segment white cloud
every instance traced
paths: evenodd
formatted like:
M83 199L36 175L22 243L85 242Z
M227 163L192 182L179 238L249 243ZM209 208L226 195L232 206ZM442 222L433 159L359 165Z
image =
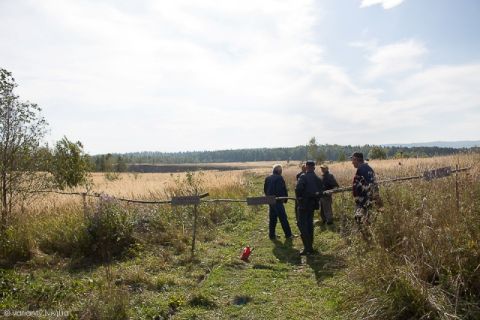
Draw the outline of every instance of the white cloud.
M445 65L432 67L428 69L405 78L395 90L394 93L397 97L409 97L411 107L415 108L417 112L422 113L426 116L429 114L455 114L470 115L474 113L480 113L480 93L476 88L480 87L480 64L467 64L457 66Z
M32 6L28 1L8 8L1 26L16 23L21 39L1 31L0 55L3 57L14 51L18 53L6 61L19 80L22 96L28 97L42 105L51 124L54 138L66 134L81 139L85 129L96 132L100 141L89 141L84 144L94 152L108 147L108 136L112 131L124 137L124 145L111 145L112 149L128 151L137 146L137 141L129 144L128 133L114 128L129 127L132 120L142 124L145 120L137 115L137 110L145 110L144 116L163 114L156 123L165 123L155 132L159 136L170 135L171 123L182 124L190 115L195 118L186 127L174 125L191 136L201 132L207 132L214 136L214 123L230 123L243 117L231 117L240 110L248 118L257 118L258 112L288 112L288 107L283 101L293 101L305 72L322 60L322 48L314 43L312 30L316 22L315 9L311 0L277 2L273 1L221 2L211 0L200 4L195 1L179 1L171 2L143 1L135 13L112 2L43 1ZM167 139L157 149L182 149L195 147ZM98 130L99 121L90 121L99 114L106 115L102 122L115 121L110 130ZM159 138L149 137L143 140L152 150L152 141ZM67 118L64 109L70 109L77 117ZM268 144L267 140L257 139L256 145ZM283 117L285 125L289 119ZM35 50L29 48L33 43Z
M354 79L348 69L328 63L323 54L325 49L315 35L321 13L313 0L267 1L201 1L138 1L132 6L130 2L106 1L60 1L46 0L41 2L0 2L0 62L16 76L21 97L39 103L51 125L52 139L61 138L65 133L70 139L81 140L90 153L147 150L166 151L297 145L316 135L324 143L385 143L391 141L425 141L440 120L429 116L437 106L443 111L438 114L449 116L461 104L470 114L469 119L479 119L480 110L474 106L480 99L475 92L478 87L479 71L476 65L427 68L421 63L428 50L419 40L408 40L381 46L376 41L351 43L367 52L366 78ZM447 128L444 133L453 135L459 132ZM467 130L471 137L477 134L471 129ZM424 136L415 136L419 129ZM385 78L391 85L383 86Z
M360 7L363 8L363 7L367 7L379 4L380 5L386 10L391 9L401 4L404 0L362 0Z
M409 40L403 41L373 48L370 49L370 53L368 57L370 64L367 71L366 76L370 80L386 76L393 76L407 72L415 71L421 69L422 65L421 59L428 53L427 49L421 42L411 39Z

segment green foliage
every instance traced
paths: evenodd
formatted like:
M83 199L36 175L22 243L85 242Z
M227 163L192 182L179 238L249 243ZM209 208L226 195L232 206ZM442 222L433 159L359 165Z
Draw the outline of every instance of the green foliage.
M128 171L128 165L125 157L121 155L115 155L109 153L105 155L98 155L93 157L91 161L92 161L92 165L96 171L105 172L124 172Z
M314 137L312 137L309 141L307 145L307 158L310 159L317 159L318 153L318 146L316 142L316 138Z
M174 152L170 153L158 152L135 152L122 154L108 155L96 155L91 158L95 166L95 170L103 172L108 171L123 171L115 168L124 168L123 162L128 169L128 164L148 164L152 165L159 164L199 163L228 162L265 161L305 161L306 155L312 160L317 160L315 150L324 154L325 158L318 160L333 161L343 161L347 159L349 155L356 151L362 152L364 155L368 155L370 151L374 146L370 145L366 145L346 146L334 144L328 144L318 145L316 141L317 149L311 146L311 152L308 151L309 146L303 145L294 147L274 148L262 148L208 151ZM466 151L470 149L460 149L440 147L400 147L391 146L382 148L386 151L387 158L391 158L398 152L403 152L411 157L426 157L456 154ZM106 162L107 158L111 159L111 164L109 170Z
M16 85L15 80L10 72L0 68L0 164L0 193L1 227L7 227L7 216L11 214L12 209L19 199L29 197L29 192L42 188L46 180L46 176L37 172L44 167L44 159L38 158L41 143L45 134L47 123L40 113L41 109L35 104L28 102L21 102L14 92Z
M31 256L31 251L34 245L34 242L32 238L30 233L19 225L10 225L5 229L1 231L0 238L0 266L9 266L14 264L20 261L27 261Z
M322 164L325 160L326 162L326 155L324 151L319 151L315 159L316 164Z
M375 146L371 148L368 154L368 157L371 159L385 159L388 157L384 148L377 146Z
M84 251L84 247L88 246L89 238L86 229L86 223L82 209L78 207L62 208L58 212L54 212L49 215L44 215L38 222L36 229L39 249L43 252L48 254L52 254L56 253L64 257L78 257L82 255Z
M62 140L58 141L53 152L53 155L51 167L51 172L53 176L55 184L61 189L68 187L73 187L89 183L88 179L90 167L90 163L89 156L84 153L83 146L80 141L72 142L63 136Z
M394 154L393 158L397 159L401 159L408 158L411 156L407 153L402 152L404 151L399 151Z
M108 261L113 258L123 255L136 242L133 234L135 223L134 218L127 209L123 208L119 203L103 195L98 206L93 214L88 217L87 224L88 241L85 248L85 255L103 261Z
M105 179L108 181L115 181L121 179L119 173L115 172L106 172L104 175Z
M188 302L190 306L207 308L208 309L212 309L217 307L217 305L214 300L210 297L206 295L202 294L196 294L190 298L189 302Z

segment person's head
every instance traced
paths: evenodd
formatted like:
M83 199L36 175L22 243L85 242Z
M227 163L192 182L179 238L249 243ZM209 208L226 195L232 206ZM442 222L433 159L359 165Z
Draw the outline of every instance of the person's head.
M364 162L364 160L363 153L359 152L354 152L350 158L351 158L353 166L356 168L358 168L358 166Z
M315 171L315 162L311 160L307 161L306 160L305 166L306 164L306 172L311 172Z
M329 168L328 167L326 164L322 164L320 167L323 174L327 173Z
M301 172L305 173L306 171L306 163L302 163L301 168Z
M282 170L283 170L281 165L279 164L275 164L273 167L273 174L277 174L281 175L282 174Z

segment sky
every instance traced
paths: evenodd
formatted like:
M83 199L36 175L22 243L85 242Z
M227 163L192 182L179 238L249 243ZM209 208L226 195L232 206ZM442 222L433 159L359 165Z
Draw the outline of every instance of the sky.
M16 92L21 98L38 104L50 126L46 140L51 144L65 136L71 140L81 142L89 154L155 151L161 152L295 146L305 144L312 136L321 144L357 145L462 140L480 140L480 1L476 0L208 0L134 0L0 0L0 67L12 72L18 86Z

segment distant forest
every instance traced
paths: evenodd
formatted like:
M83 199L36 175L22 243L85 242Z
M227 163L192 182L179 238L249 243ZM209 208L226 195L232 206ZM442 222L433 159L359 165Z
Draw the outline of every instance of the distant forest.
M312 143L308 145L280 148L265 148L207 151L175 152L152 152L148 151L119 154L105 154L92 156L91 161L95 171L114 171L121 172L128 171L129 165L134 164L147 164L151 165L168 164L200 163L231 162L272 161L303 161L307 159L312 159L318 162L327 161L346 161L354 151L363 152L365 156L372 159L426 157L446 155L471 151L479 151L479 148L460 149L456 148L432 147L404 147L388 146L384 147L369 145L360 146L318 145Z

